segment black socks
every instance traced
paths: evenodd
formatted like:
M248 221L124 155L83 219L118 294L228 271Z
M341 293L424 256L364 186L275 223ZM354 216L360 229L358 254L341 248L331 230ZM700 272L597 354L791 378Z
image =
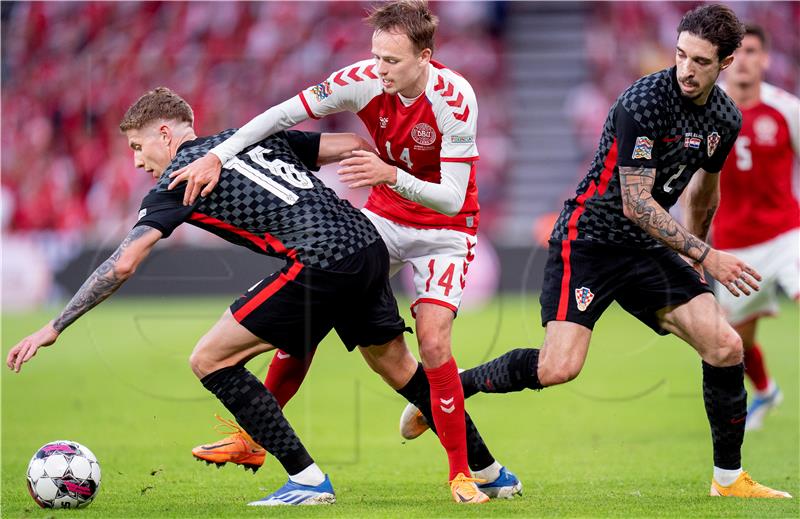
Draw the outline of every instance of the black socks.
M460 373L465 399L479 392L486 393L500 393L517 392L526 389L544 389L538 378L538 367L539 349L527 348L521 348L512 350L493 360Z
M248 434L280 462L289 475L297 474L312 464L313 460L302 444L283 414L275 398L256 377L242 366L233 366L220 369L203 377L201 383L220 400L225 407L232 413L235 419Z
M744 363L728 367L715 367L702 361L703 375L703 396L706 410L711 429L713 448L714 465L722 469L733 470L741 468L741 446L743 442L746 413L746 393L744 385Z

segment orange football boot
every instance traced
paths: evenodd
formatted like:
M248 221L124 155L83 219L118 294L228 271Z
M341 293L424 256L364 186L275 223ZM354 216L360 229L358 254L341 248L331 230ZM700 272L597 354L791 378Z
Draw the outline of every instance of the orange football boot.
M490 498L485 494L479 490L476 483L484 483L484 480L467 477L463 473L459 473L450 483L451 490L453 498L457 503L470 504L478 504L487 502Z
M215 429L226 437L214 443L197 446L192 451L192 455L199 460L204 461L208 464L215 463L218 468L229 462L243 466L245 470L250 469L255 473L264 463L266 451L251 438L249 434L240 427L234 421L225 419L215 414L215 417L222 423L215 425Z
M756 482L752 479L746 471L743 471L738 477L734 483L729 486L722 486L712 479L710 494L712 496L736 497L749 498L791 498L792 496L786 492L772 489Z

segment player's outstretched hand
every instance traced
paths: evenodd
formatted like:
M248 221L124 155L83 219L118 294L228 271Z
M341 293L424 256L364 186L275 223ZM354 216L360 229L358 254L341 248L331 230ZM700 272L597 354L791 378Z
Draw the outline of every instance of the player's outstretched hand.
M394 185L397 180L397 174L396 167L387 164L381 160L379 156L370 151L360 150L354 150L351 157L341 161L338 165L342 166L337 172L340 177L340 180L351 188L357 188L385 184Z
M706 270L732 294L737 297L741 294L747 295L751 295L751 289L758 292L759 288L758 282L762 279L759 273L752 267L732 254L717 250L712 248L703 263Z
M183 201L184 206L190 205L194 203L199 195L206 197L211 193L218 183L220 177L222 165L218 157L212 153L208 153L203 157L199 158L188 165L168 175L172 180L168 187L171 190L185 180L187 183Z
M39 348L51 345L57 340L59 333L53 328L52 323L48 323L38 331L22 340L9 351L6 362L8 367L15 372L19 372L23 364L31 359L36 353Z

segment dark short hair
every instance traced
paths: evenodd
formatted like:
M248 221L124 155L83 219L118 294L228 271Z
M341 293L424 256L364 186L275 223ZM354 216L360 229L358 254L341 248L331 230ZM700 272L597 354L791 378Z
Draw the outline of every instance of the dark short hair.
M717 53L719 61L731 55L740 45L745 33L745 27L738 19L734 12L728 7L720 4L707 4L698 7L686 13L683 17L677 29L678 34L688 32L708 41L717 47Z
M193 124L194 117L193 110L187 102L172 90L166 87L159 87L141 96L126 112L119 126L120 130L124 132L133 129L141 129L153 121L162 119L167 120L174 120Z
M430 11L427 1L421 0L395 0L372 10L366 18L366 22L377 31L398 31L406 35L411 41L416 51L420 52L427 48L433 51L435 31L438 25L438 18Z
M754 24L745 24L745 35L751 35L756 37L761 41L762 47L766 48L768 45L768 39L765 30L761 26Z

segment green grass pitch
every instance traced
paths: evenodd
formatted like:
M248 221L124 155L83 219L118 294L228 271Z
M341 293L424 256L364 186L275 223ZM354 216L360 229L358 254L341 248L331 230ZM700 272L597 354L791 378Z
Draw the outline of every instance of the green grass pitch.
M660 338L614 305L598 324L582 376L565 386L510 395L477 395L467 405L497 459L516 472L524 484L524 496L472 508L452 504L446 482L446 457L431 433L404 445L396 429L404 401L368 370L357 353L348 354L333 336L324 341L304 386L287 408L288 417L323 470L330 473L339 502L331 507L253 509L244 505L283 484L287 476L273 458L255 475L233 466L217 469L192 460L190 448L216 438L213 413L228 414L193 376L186 361L194 343L225 308L229 300L117 299L92 311L16 375L5 369L2 376L2 517L485 517L635 516L656 517L799 517L800 501L714 499L707 497L712 467L710 435L702 403L700 360L690 348L674 337ZM781 408L768 419L765 430L746 435L743 466L760 482L800 495L798 397L800 331L797 307L786 302L781 317L764 321L760 334L769 364L787 396ZM103 472L101 489L94 503L85 510L40 510L25 489L25 469L30 457L44 442L67 438L86 444L99 456ZM454 326L454 347L459 364L466 368L516 347L541 344L537 297L502 297L478 312L463 312ZM54 315L50 311L26 315L6 315L3 319L3 353ZM263 378L269 356L253 360L248 367Z

